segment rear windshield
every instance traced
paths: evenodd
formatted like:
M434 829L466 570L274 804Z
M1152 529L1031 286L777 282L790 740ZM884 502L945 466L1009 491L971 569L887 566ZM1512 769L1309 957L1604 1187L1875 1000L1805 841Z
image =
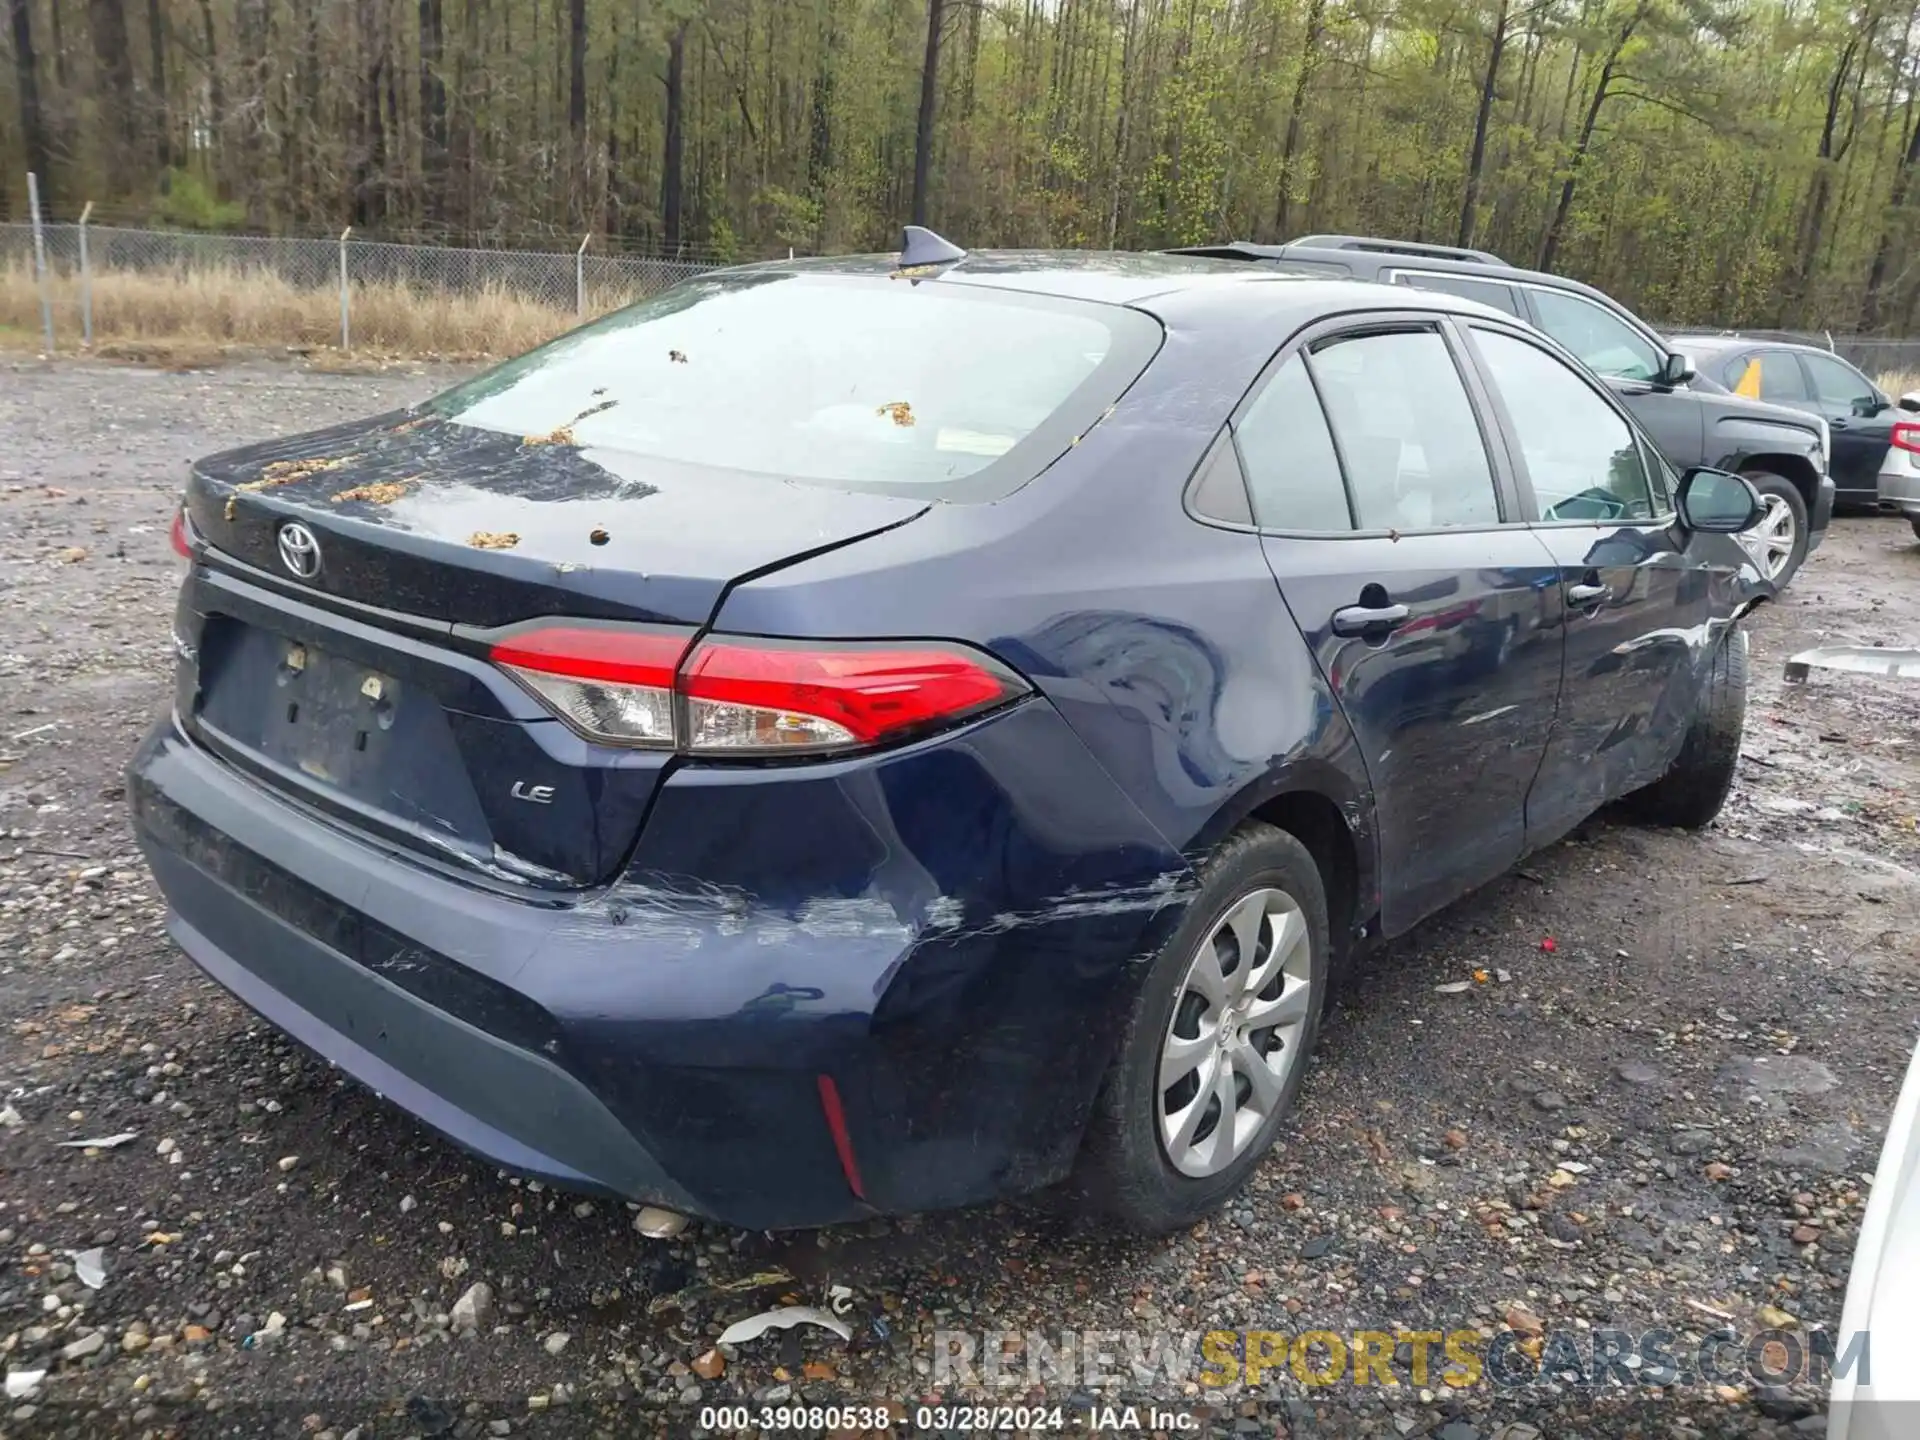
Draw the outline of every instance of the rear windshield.
M1038 473L1098 419L1150 359L1161 337L1157 321L1122 307L925 280L751 270L694 280L625 308L429 401L428 409L456 423L588 448L607 447L677 465L777 476L837 487L957 499L1002 495Z

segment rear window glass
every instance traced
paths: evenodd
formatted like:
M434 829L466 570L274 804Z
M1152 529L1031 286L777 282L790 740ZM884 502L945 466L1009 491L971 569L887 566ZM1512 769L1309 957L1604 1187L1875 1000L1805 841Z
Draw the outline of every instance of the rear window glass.
M1289 530L1346 532L1353 528L1346 488L1328 424L1303 360L1297 352L1281 365L1235 427L1256 519L1261 526Z
M1436 273L1399 271L1393 275L1394 282L1411 287L1445 293L1487 304L1517 318L1524 318L1516 297L1510 287L1492 282Z
M783 271L749 271L692 281L614 313L429 401L431 411L457 423L587 448L605 447L678 465L778 476L836 487L955 498L1006 493L1037 473L1095 422L1147 362L1159 342L1160 326L1142 313L1110 305L879 276L811 275Z
M1351 266L1343 263L1318 260L1311 260L1289 256L1273 262L1275 267L1300 273L1321 276L1331 276L1350 277L1353 273Z

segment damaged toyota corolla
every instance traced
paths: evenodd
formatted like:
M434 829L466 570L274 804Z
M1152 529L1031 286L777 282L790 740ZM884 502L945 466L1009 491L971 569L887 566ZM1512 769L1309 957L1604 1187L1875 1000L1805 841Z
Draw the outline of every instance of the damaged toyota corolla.
M710 274L630 306L410 410L221 454L193 466L173 540L189 563L174 622L174 702L132 761L130 803L181 949L265 1019L455 1141L511 1170L749 1228L807 1226L981 1201L1070 1179L1089 1205L1140 1231L1188 1224L1239 1188L1286 1124L1333 975L1372 939L1401 932L1617 799L1657 824L1705 825L1730 788L1746 699L1742 613L1770 593L1736 538L1760 507L1742 478L1669 469L1605 388L1542 335L1466 299L1186 257L966 252L914 231L902 256L781 262Z

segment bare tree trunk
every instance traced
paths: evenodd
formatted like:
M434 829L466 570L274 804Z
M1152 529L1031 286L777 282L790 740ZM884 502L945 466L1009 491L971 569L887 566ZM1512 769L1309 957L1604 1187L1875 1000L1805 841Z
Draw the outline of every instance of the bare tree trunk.
M1847 85L1856 55L1869 51L1879 17L1869 9L1862 31L1851 37L1839 55L1828 90L1823 126L1817 149L1815 171L1804 214L1792 280L1782 300L1781 317L1784 324L1792 310L1805 319L1828 208L1834 170L1850 146L1858 121L1857 95L1844 136L1839 133L1839 113L1849 93Z
M622 121L620 78L620 63L624 46L621 24L622 8L616 7L612 13L611 44L607 60L606 174L601 225L602 234L613 236L623 233L624 183L621 127Z
M238 189L245 198L247 222L252 229L264 229L268 220L262 158L267 102L267 0L238 0L235 18L243 84L237 99L241 163Z
M51 146L40 94L31 24L30 0L9 0L9 26L12 42L16 87L28 168L36 175L43 207L50 211L54 206Z
M666 110L664 127L661 206L665 246L669 253L677 254L682 247L684 138L683 133L685 43L690 21L681 21L670 37L666 89Z
M456 59L454 93L457 125L450 125L448 194L451 203L457 195L456 214L449 216L471 237L478 227L477 175L479 163L479 103L475 90L485 69L480 63L482 0L465 0L459 52Z
M1121 47L1119 94L1113 144L1111 185L1106 228L1106 248L1116 249L1127 170L1128 150L1130 138L1130 110L1133 100L1137 34L1140 0L1128 0L1127 16Z
M150 92L148 96L156 159L159 170L164 173L173 163L171 136L172 115L169 107L166 68L166 29L161 0L147 0L147 21L149 56Z
M383 98L389 60L385 26L378 23L382 0L358 0L359 33L362 81L358 107L359 131L353 165L352 208L353 224L364 227L376 224L386 213L387 130L383 118Z
M50 18L55 82L58 88L63 91L67 90L71 83L68 55L62 20L63 6L56 3L49 7L48 13Z
M568 68L569 74L567 116L569 151L565 171L569 184L570 213L576 227L587 223L588 162L586 72L587 32L586 0L570 0L568 31Z
M214 154L215 191L224 195L227 191L229 178L225 136L227 117L223 79L219 65L216 32L210 0L199 0L204 48L203 66L208 96L207 130Z
M1861 319L1861 328L1871 331L1878 327L1883 317L1883 290L1896 241L1907 229L1906 201L1913 172L1920 163L1920 126L1914 115L1914 88L1908 86L1905 118L1906 142L1894 176L1886 214L1882 225L1866 282Z
M938 71L942 24L946 0L928 0L927 36L921 75L920 95L916 122L912 193L910 204L910 221L916 225L926 225L927 196L935 134Z
M1538 269L1550 270L1557 255L1573 200L1581 168L1590 149L1600 112L1611 90L1621 55L1648 11L1647 0L1643 1L1622 26L1604 60L1599 78L1587 108L1552 219L1543 240Z
M832 8L828 6L811 95L807 168L808 193L817 203L821 202L833 164L833 108L839 45L839 31Z
M143 167L138 153L144 149L139 133L145 110L138 102L124 0L88 0L88 18L99 83L103 91L97 115L106 130L107 185L115 202L143 200L152 187L140 178Z
M441 67L444 44L443 0L418 0L419 41L418 93L420 114L423 218L430 222L443 221L446 211L447 165L448 145L447 94Z
M1487 130L1497 88L1499 71L1506 42L1509 14L1508 0L1500 0L1491 37L1488 62L1481 88L1459 222L1457 245L1470 248L1473 244L1478 196L1485 151Z
M1288 232L1294 181L1294 166L1300 143L1306 95L1316 67L1318 47L1324 31L1325 0L1310 0L1300 60L1289 108L1288 120L1283 143L1275 221L1275 239L1285 241Z

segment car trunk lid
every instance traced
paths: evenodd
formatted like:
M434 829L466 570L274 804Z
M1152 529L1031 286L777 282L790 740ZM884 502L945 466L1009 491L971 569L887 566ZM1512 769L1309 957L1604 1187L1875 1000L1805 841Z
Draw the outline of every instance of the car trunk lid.
M511 885L565 890L609 879L629 851L672 752L597 745L579 736L486 659L486 632L546 615L703 627L731 583L910 520L927 509L923 501L674 466L554 438L504 435L431 417L401 414L218 455L194 467L186 505L193 532L208 547L188 580L176 624L184 662L179 711L193 733L264 784L382 841ZM304 548L280 543L288 526L302 526L318 555L312 575L298 574Z
M465 425L428 414L402 413L226 452L194 466L186 503L194 530L217 550L283 583L423 620L489 627L549 614L702 624L730 582L912 519L927 508L922 500L704 468L567 442L564 433L526 437ZM304 525L319 545L319 569L311 577L294 573L279 549L281 530L292 520Z

